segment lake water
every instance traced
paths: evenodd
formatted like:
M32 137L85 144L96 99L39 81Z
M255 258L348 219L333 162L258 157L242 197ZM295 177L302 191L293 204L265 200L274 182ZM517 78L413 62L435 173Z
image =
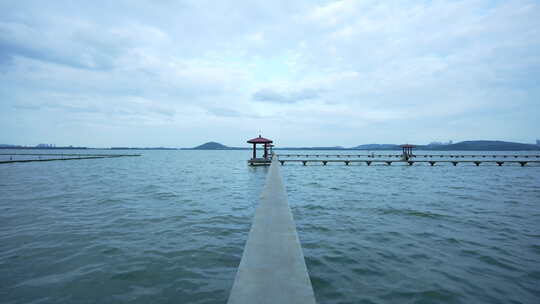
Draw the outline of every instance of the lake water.
M137 151L142 157L5 164L0 165L0 298L2 303L226 303L268 169L247 167L250 151ZM326 166L316 165L286 164L281 170L318 303L540 303L540 166L508 166L461 164L456 167L447 164L403 166L330 164Z

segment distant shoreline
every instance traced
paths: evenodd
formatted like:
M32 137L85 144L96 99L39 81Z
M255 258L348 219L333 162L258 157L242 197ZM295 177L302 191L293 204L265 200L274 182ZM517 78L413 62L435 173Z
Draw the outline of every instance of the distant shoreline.
M90 148L86 147L78 148L38 148L26 147L10 148L0 147L0 150L40 150L42 151L53 150L116 150L120 151L127 150L163 150L202 151L240 151L238 150L247 151L251 151L251 148L230 148L208 149L186 148L113 148ZM372 149L336 148L320 148L322 149L314 148L274 148L273 151L401 151L401 149ZM540 148L536 149L436 149L432 148L428 149L422 148L418 148L414 151L439 151L443 152L448 151L513 151L517 152L522 151L540 151ZM262 148L258 148L257 151L262 151Z
M419 151L540 151L539 145L499 141L477 140L479 141L464 141L453 144L421 145L416 145L415 150ZM66 146L68 147L34 147L10 145L0 145L0 149L7 149L11 150L15 149L26 150L203 150L207 151L214 150L252 150L252 147L231 147L215 142L208 142L197 147L187 148L151 147L118 147L102 148L80 147ZM338 146L326 147L274 147L273 150L306 151L400 151L402 146L395 144L366 144L348 148Z

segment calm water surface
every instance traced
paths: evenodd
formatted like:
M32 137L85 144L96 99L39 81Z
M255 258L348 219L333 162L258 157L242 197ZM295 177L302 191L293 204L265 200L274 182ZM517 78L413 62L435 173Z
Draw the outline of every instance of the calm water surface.
M268 168L250 168L245 164L250 151L142 151L143 157L0 165L0 297L2 303L226 303ZM452 165L428 166L309 165L287 164L281 168L318 303L540 303L540 167Z

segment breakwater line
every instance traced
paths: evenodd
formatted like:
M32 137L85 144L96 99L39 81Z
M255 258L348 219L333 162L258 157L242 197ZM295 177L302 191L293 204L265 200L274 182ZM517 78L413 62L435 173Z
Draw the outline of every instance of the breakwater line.
M273 157L272 161L261 196L260 203L255 213L248 239L245 246L242 257L228 301L229 304L260 303L315 303L315 298L302 251L296 228L288 202L286 193L280 173L277 158Z
M142 155L138 154L49 154L15 153L1 153L0 155L7 158L4 160L0 160L0 164L19 163L34 162L57 161L73 160L94 159L112 158L127 157L138 157ZM35 158L28 158L33 157Z

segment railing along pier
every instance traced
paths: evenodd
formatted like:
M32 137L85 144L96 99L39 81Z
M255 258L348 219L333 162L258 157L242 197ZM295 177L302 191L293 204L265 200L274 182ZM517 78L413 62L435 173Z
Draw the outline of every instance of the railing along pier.
M484 163L490 164L494 164L501 166L504 164L518 164L523 167L528 164L540 165L540 161L532 160L522 161L524 160L506 160L502 161L498 160L484 160L480 161L474 160L414 160L376 159L364 159L362 160L354 159L286 159L278 159L282 166L286 163L301 163L305 166L309 163L319 163L324 166L330 163L342 163L348 166L353 163L364 164L368 166L377 163L391 165L394 163L400 163L411 166L415 164L428 164L432 167L438 163L449 164L456 166L461 163L468 164L472 164L479 166Z
M499 154L415 154L410 156L413 158L437 158L435 157L444 158L540 158L540 154L517 155ZM404 154L378 154L372 153L370 154L278 154L277 156L280 158L301 157L310 158L333 157L342 158L346 157L350 158L361 157L375 158L388 157L392 157L401 158Z

